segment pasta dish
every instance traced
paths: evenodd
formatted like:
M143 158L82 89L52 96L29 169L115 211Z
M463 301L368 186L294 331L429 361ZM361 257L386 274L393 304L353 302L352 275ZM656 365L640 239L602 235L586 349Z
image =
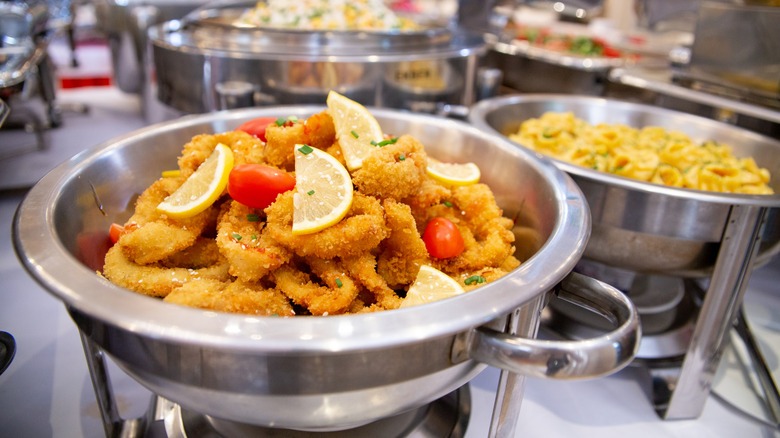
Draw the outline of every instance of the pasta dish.
M677 187L719 192L751 194L772 194L773 190L768 185L770 174L768 170L758 166L752 157L740 158L734 156L729 145L710 140L702 143L696 143L684 133L651 126L638 129L619 124L604 124L592 125L568 112L547 112L540 117L523 122L518 131L509 135L511 140L551 157L582 166L634 179Z

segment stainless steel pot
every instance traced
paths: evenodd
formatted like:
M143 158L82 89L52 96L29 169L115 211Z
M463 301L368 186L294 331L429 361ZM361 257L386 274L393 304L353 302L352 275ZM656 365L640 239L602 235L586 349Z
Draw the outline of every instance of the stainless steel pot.
M106 36L111 54L112 68L115 84L123 91L129 93L142 93L146 81L144 64L148 55L147 50L147 31L151 25L174 19L182 18L188 13L204 4L207 0L98 0L94 2L98 20L96 24Z
M504 85L521 93L558 93L600 95L604 93L609 73L613 68L634 64L623 58L616 58L572 55L530 45L525 42L509 40L510 37L491 34L486 36L489 49L486 56L486 64L504 71Z
M780 250L780 226L779 222L780 195L743 195L708 192L657 185L608 174L557 160L552 160L557 166L571 175L583 191L590 206L593 222L592 236L584 254L585 258L612 266L639 272L687 276L705 276L711 274L732 211L736 207L764 207L768 209L760 237L759 262L765 261ZM484 100L475 105L468 118L480 130L507 135L517 131L524 120L542 115L546 111L569 111L591 123L620 123L635 127L656 126L685 132L694 139L703 140L711 139L731 145L737 156L753 156L760 166L769 169L774 177L770 183L775 192L780 193L780 142L727 124L688 114L652 106L593 97L561 95L517 95Z
M299 104L323 102L329 91L333 89L366 105L409 109L415 101L424 100L436 103L469 105L474 102L477 61L486 48L482 35L453 30L447 27L431 26L412 32L321 31L251 27L235 24L242 11L255 5L253 1L226 2L216 7L206 6L191 13L180 21L171 21L154 26L149 31L159 102L184 113L200 113L218 109L275 104ZM456 88L441 86L457 84Z
M399 413L435 400L466 383L488 364L525 375L564 379L604 376L625 366L635 354L639 335L638 320L632 305L618 290L570 272L587 244L590 220L583 196L571 179L558 169L502 139L456 121L389 110L372 110L386 133L410 133L423 143L430 155L446 160L471 160L481 167L484 181L491 186L505 213L541 236L544 245L508 276L457 297L413 308L360 315L285 318L244 316L176 306L120 288L95 274L105 253L109 223L125 221L135 195L175 164L182 145L196 134L227 131L254 117L292 115L303 118L320 111L322 107L295 106L231 111L184 118L143 129L89 149L56 168L31 189L17 211L13 227L14 246L25 268L45 288L64 302L83 336L109 354L123 370L154 392L191 410L234 421L278 427L311 430L343 429ZM616 330L584 342L534 341L543 300L552 288L560 295L603 314L615 322ZM502 333L506 317L519 308L527 318L512 328L519 336Z

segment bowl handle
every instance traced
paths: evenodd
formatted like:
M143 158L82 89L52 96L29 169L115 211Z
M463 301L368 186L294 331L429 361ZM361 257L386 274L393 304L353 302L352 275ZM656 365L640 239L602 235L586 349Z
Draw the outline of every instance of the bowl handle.
M565 379L579 379L599 377L617 372L631 362L637 353L641 334L638 315L632 303L622 292L607 284L586 276L572 272L557 285L553 292L559 298L597 313L610 320L618 328L595 338L580 340L547 340L523 338L500 332L484 326L474 329L468 347L469 358L522 375L542 378Z

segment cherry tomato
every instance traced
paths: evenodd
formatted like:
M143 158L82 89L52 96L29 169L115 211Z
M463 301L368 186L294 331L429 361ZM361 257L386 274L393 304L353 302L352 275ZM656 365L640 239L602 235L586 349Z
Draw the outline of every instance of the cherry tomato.
M606 57L610 57L615 58L620 57L622 56L622 52L620 50L613 48L609 46L605 46L603 50L603 55Z
M228 191L231 197L242 204L253 208L264 209L274 202L278 195L295 187L296 180L293 176L282 170L259 164L242 164L234 167L229 174Z
M436 258L449 258L458 256L464 251L464 242L461 234L456 225L448 219L441 217L436 217L427 224L422 236L422 238L430 255Z
M264 142L267 141L265 136L266 130L269 125L277 120L276 118L264 117L254 119L246 122L239 126L236 130L245 132L258 138Z
M121 235L125 233L125 229L122 225L115 223L111 223L109 230L109 237L113 245L120 239Z

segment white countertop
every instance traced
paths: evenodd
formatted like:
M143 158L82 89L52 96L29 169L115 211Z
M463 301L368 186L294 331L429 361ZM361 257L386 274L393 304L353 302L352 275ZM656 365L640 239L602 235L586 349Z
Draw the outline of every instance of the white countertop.
M0 225L5 231L0 240L0 331L10 332L16 338L17 350L13 362L0 377L0 436L17 437L103 437L102 426L77 329L60 302L37 285L22 268L14 253L10 239L12 216L23 195L18 192L0 192ZM658 418L644 390L640 369L630 367L615 375L601 379L581 381L557 381L529 379L518 423L517 437L562 437L587 436L631 438L658 437L780 437L780 432L759 424L730 409L718 397L710 396L701 417L695 420L667 421ZM79 122L77 117L67 119L63 127L51 132L52 148L66 155L69 144L77 140L77 149L90 146L143 125L139 117L128 119L127 114L132 112L133 100L114 91L86 90L62 96L62 100L73 99L89 103L92 112ZM778 358L780 351L780 259L776 259L756 271L749 285L745 300L749 318L765 350L764 354L777 377L779 369ZM466 436L472 438L486 437L499 370L488 368L471 382L472 412ZM147 408L151 395L110 362L112 384L123 418L140 416ZM721 373L716 381L716 390L725 392L726 398L747 407L751 402L740 399L740 391L750 391L748 385L728 373ZM67 129L101 119L101 128L92 130L79 128L77 135ZM115 114L112 121L101 108L107 107ZM0 159L0 170L9 163ZM5 134L0 132L1 145Z

